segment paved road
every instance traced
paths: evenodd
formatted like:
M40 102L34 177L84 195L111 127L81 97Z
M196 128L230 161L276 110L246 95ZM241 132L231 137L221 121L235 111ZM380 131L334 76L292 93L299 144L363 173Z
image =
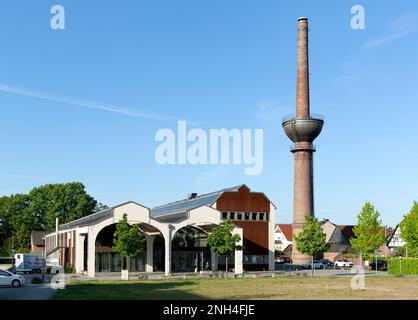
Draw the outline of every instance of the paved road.
M53 289L47 284L42 285L27 285L22 287L16 288L4 287L0 287L0 300L47 300L57 291Z
M0 300L46 300L50 298L56 291L55 289L52 289L48 283L40 284L31 284L31 278L36 277L42 278L42 275L30 274L24 274L26 284L22 287L16 288L4 287L0 287ZM49 275L44 275L44 279L47 283Z

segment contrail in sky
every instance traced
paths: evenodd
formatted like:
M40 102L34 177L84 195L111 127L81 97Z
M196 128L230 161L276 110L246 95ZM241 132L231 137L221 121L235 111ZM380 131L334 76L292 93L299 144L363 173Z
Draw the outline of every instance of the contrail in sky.
M71 97L61 96L53 94L42 92L36 90L9 85L0 83L0 91L25 96L49 100L73 105L85 108L98 110L116 113L132 117L141 118L164 121L176 122L180 119L174 117L152 112L141 110L130 109L122 107L115 105L102 103L89 100Z

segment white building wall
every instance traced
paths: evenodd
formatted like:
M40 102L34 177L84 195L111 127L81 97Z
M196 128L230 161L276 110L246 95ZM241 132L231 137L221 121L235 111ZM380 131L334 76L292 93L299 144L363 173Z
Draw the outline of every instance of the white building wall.
M278 225L277 225L275 229L274 235L275 243L274 247L276 251L277 250L284 251L288 246L292 244L292 241L290 241L286 238L284 234Z

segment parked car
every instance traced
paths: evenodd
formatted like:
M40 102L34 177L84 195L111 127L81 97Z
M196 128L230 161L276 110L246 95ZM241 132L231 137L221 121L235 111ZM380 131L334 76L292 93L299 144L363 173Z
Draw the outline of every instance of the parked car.
M335 261L335 268L340 268L349 267L353 267L354 263L346 259L339 259Z
M277 263L291 263L291 259L287 256L280 256L276 258L275 261Z
M334 267L334 263L331 261L327 259L320 259L319 261L323 264L324 264L326 268L332 268Z
M24 277L20 275L17 275L5 270L1 269L0 270L0 286L10 286L15 288L24 285L25 281Z
M318 260L314 260L313 263L314 270L315 269L325 269L325 265ZM303 267L306 269L312 269L312 262L308 262L303 265Z
M374 261L369 264L369 270L374 270L387 271L387 262L384 260L377 260L377 264L376 261Z

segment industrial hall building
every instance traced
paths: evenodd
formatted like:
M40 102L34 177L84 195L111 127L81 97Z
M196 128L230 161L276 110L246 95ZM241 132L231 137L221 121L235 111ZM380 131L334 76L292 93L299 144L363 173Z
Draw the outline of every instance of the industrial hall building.
M146 238L146 249L137 257L129 259L129 270L139 272L162 272L166 275L182 272L210 271L225 270L225 258L211 251L207 243L207 236L225 219L230 219L234 225L233 234L238 234L241 238L239 245L243 246L243 250L237 250L228 260L228 270L232 270L236 274L241 274L245 271L266 270L274 271L274 239L276 206L261 192L253 192L245 184L202 195L194 193L188 195L185 199L150 209L138 203L130 201L62 225L57 225L56 230L45 235L45 252L47 257L58 259L60 266L70 266L78 273L86 273L90 278L101 272L121 272L121 256L112 249L114 232L117 224L126 213L129 225L137 225Z

